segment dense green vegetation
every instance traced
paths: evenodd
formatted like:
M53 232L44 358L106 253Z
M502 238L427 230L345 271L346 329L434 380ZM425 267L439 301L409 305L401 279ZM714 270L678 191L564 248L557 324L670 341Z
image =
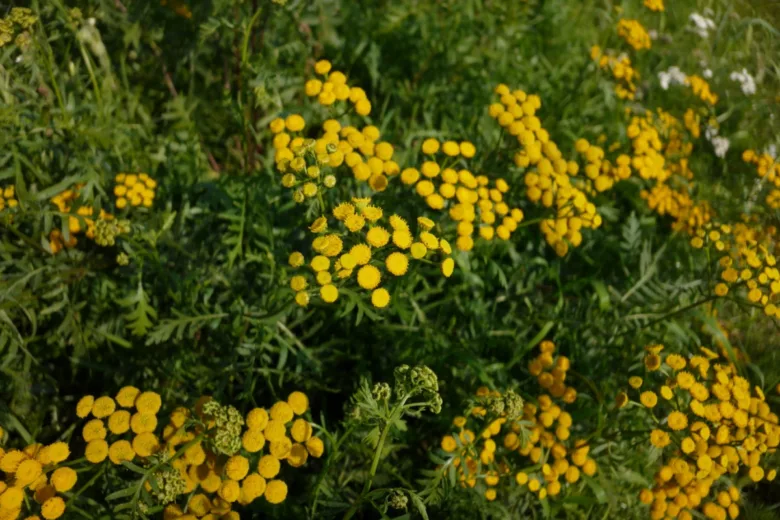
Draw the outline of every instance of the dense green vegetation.
M386 2L243 0L135 2L124 0L34 0L0 8L0 476L0 520L22 518L518 518L776 518L780 330L779 213L780 22L771 4L742 2L417 0Z

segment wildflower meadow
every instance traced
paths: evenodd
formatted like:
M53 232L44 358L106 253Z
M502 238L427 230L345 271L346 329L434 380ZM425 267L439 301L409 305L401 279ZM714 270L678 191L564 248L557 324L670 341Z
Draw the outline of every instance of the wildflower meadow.
M780 513L780 157L780 10L776 2L740 0L11 0L0 3L0 520L271 519L779 519Z

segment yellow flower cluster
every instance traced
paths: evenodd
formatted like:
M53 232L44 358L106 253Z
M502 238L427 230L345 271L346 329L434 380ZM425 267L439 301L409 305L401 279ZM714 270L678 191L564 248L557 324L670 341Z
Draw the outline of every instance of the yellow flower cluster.
M77 403L76 412L80 418L92 418L82 427L82 437L86 443L85 458L93 464L100 464L107 458L116 465L139 458L148 463L163 461L169 464L170 470L154 475L159 478L156 489L147 480L145 484L148 492L155 491L165 507L164 518L239 518L239 514L232 510L233 504L247 505L262 496L271 504L280 504L287 497L287 484L278 478L283 460L295 468L304 466L309 456L319 458L324 453L324 445L321 439L314 437L312 424L303 417L309 409L309 398L302 392L292 392L285 401L277 401L268 411L262 408L253 409L244 418L235 408L222 406L206 396L201 397L192 409L184 407L175 408L159 435L155 434L159 427L157 415L163 405L160 395L150 391L143 392L131 385L119 390L115 398L86 396ZM190 495L184 507L177 504L177 498ZM106 439L110 436L113 441L110 446Z
M163 435L167 443L166 450L173 459L171 464L179 473L185 484L178 494L183 496L192 494L183 507L176 503L168 505L164 512L164 519L213 518L240 519L239 513L232 510L233 504L248 505L261 497L271 504L280 504L287 498L288 486L279 476L284 462L297 469L305 464L309 456L319 458L324 452L324 445L321 439L313 436L313 427L303 416L309 409L309 399L303 392L291 392L286 401L278 401L270 409L254 408L246 415L240 441L233 454L229 455L216 451L207 434L219 429L219 419L209 414L209 398L201 398L195 408L196 422L190 420L190 410L181 407L172 413L170 424L166 426Z
M448 214L451 220L457 223L457 234L456 247L462 251L470 251L474 245L473 236L476 222L481 239L490 241L496 236L502 240L508 240L525 216L519 208L510 208L503 198L510 188L509 184L503 178L492 181L485 175L476 176L467 169L456 170L460 158L467 159L474 157L476 149L471 142L446 141L442 143L430 137L422 143L422 151L428 158L419 168L406 168L401 173L401 181L407 185L414 186L417 194L425 199L427 205L432 209L438 211L448 210Z
M780 189L772 189L768 194L765 200L768 207L774 209L780 209Z
M151 207L154 201L157 184L155 180L145 173L133 174L135 173L120 173L115 176L114 196L116 196L116 200L115 204L118 210L127 207L128 203L132 206L138 206Z
M675 219L672 228L693 234L697 229L711 220L713 213L708 203L694 201L691 196L693 174L688 165L688 159L693 149L693 145L686 137L685 127L672 115L659 109L656 114L648 110L641 116L635 115L630 118L626 131L627 136L632 139L633 154L631 158L631 166L642 179L654 182L651 187L640 192L641 197L646 200L649 208L661 215L668 215Z
M456 417L453 423L459 432L442 437L441 448L454 457L453 464L457 467L461 486L474 488L478 485L487 500L495 500L500 486L510 493L516 485L533 493L540 499L559 496L564 486L576 483L582 474L593 476L597 470L597 463L588 456L590 448L586 441L571 439L572 417L562 406L576 401L577 391L565 382L570 363L567 357L555 354L555 345L550 341L544 341L540 346L540 353L529 365L529 369L545 392L537 397L537 404L525 403L521 414L509 418L506 406L494 411L494 401L501 398L501 394L483 387L477 390L478 404L469 411L469 417ZM524 426L531 423L530 433Z
M603 53L598 45L591 46L590 55L591 59L597 62L599 67L604 70L609 69L616 82L614 89L618 98L633 100L636 94L636 83L640 78L638 71L632 67L631 61L629 57L625 55L621 55L617 57Z
M692 234L701 226L710 221L714 215L707 201L697 202L690 196L694 188L693 173L689 167L689 158L693 149L692 139L700 138L701 131L700 115L692 107L686 110L682 123L675 117L659 108L656 114L649 110L641 114L632 114L627 107L626 114L630 116L626 128L626 134L632 141L633 154L630 158L630 165L642 179L654 182L650 187L642 190L640 194L652 211L674 218L673 229L686 231ZM695 76L686 79L698 96L714 105L718 97L711 93L705 80ZM613 58L602 56L598 45L591 48L591 58L600 60L600 66L607 67ZM619 95L632 92L631 88L616 84L616 90ZM717 124L717 120L711 120L710 124ZM619 176L615 180L628 178Z
M584 159L586 163L584 170L585 176L592 181L594 189L598 192L603 192L612 188L616 182L628 179L632 173L630 165L631 159L628 155L622 154L617 157L614 164L605 158L605 153L602 147L591 144L585 139L580 138L575 143L575 149Z
M744 151L742 155L743 161L752 164L756 167L756 173L760 178L773 185L777 189L772 189L766 197L766 203L769 208L774 209L780 209L780 162L767 153L759 154L749 149Z
M647 111L643 117L633 116L630 121L626 131L627 135L632 141L633 155L632 164L641 178L647 180L654 179L659 182L665 182L671 175L671 171L667 169L664 145L662 134L667 135L674 130L668 123L668 114L660 112L657 118L651 111Z
M643 190L640 194L642 198L646 200L649 208L661 215L668 215L676 219L672 229L684 229L690 232L694 232L705 222L709 221L711 217L711 210L706 202L698 204L694 202L685 190L676 190L666 183L658 182L649 190Z
M15 185L8 185L4 189L0 189L0 211L3 211L6 207L11 208L15 208L18 204L18 200L15 199Z
M328 207L321 188L333 188L337 182L336 169L344 165L357 182L367 182L373 191L385 191L390 178L400 173L400 168L393 158L395 150L392 144L380 140L380 130L372 124L364 127L344 126L336 118L323 121L320 138L306 138L303 132L307 122L298 113L271 121L275 164L282 177L281 182L284 187L294 189L293 198L298 204L317 196L319 217L311 223L309 230L317 235L312 242L313 257L303 272L294 275L290 281L297 305L306 306L317 291L323 302L332 303L338 300L340 289L347 290L347 281L356 270L357 285L371 292L371 303L378 308L387 307L391 298L388 289L379 286L384 274L399 277L406 273L411 259L426 263L439 262L443 276L449 277L454 269L450 243L431 232L434 222L427 218L418 218L418 232L414 236L404 218L395 214L385 219L381 208L371 205L371 198L354 198L335 207ZM369 115L371 107L362 88L348 86L343 72L331 71L331 63L323 59L315 64L315 71L326 78L309 80L305 86L306 94L327 106L350 99L358 115ZM289 264L295 268L304 267L305 259L303 253L295 252L290 255ZM470 143L464 143L464 149L473 156L475 149ZM320 286L318 291L311 290L309 285ZM329 220L335 231L328 232ZM312 275L317 285L311 284Z
M315 65L315 72L323 77L324 81L315 78L307 81L305 85L305 94L310 97L317 97L318 103L324 106L331 106L337 101L350 101L353 105L355 112L362 116L369 116L372 106L364 90L359 87L349 87L346 76L341 71L332 71L332 64L326 60L320 60Z
M544 219L539 226L547 242L561 257L568 252L569 245L576 247L582 242L581 228L598 228L602 221L601 216L597 214L595 205L589 201L585 192L572 182L579 170L579 165L573 161L566 161L558 147L535 114L541 106L541 99L535 95L528 95L522 90L510 91L506 85L499 84L494 91L500 96L500 101L489 106L489 113L510 135L515 137L521 148L514 156L515 166L525 169L526 197L533 202L555 210L553 217Z
M663 0L644 0L644 4L649 10L657 12L663 12L665 9L664 5Z
M688 108L684 115L684 123L686 128L689 132L693 138L697 139L700 137L701 129L700 117L692 108Z
M305 139L301 133L305 126L305 120L299 115L293 114L284 119L278 118L270 122L270 129L274 134L273 145L275 152L275 161L278 171L283 174L282 185L288 188L295 189L294 200L299 203L318 195L322 187L331 188L335 186L337 180L334 174L338 167L345 165L350 169L355 179L359 181L367 181L374 191L383 191L388 185L388 176L397 175L400 171L398 164L393 160L394 148L390 143L379 141L380 131L376 126L370 125L360 130L351 126L342 126L336 119L328 119L322 124L323 135L317 139Z
M746 474L754 482L774 479L778 471L762 467L762 459L776 452L780 439L778 416L771 411L760 388L751 389L748 381L737 374L736 366L720 361L716 353L702 346L700 354L686 358L677 354L663 354L663 345L647 346L644 360L648 382L637 376L630 377L629 383L655 427L649 434L650 443L663 451L662 465L655 474L653 488L641 490L640 500L651 506L651 518L675 518L691 520L696 512L713 519L738 518L741 492L736 485L740 476ZM624 406L629 402L625 393L621 393L617 404Z
M780 188L780 162L767 153L759 154L752 150L745 150L742 155L743 161L755 165L757 174L760 178L765 178L768 182L773 183L776 187Z
M78 479L76 471L68 467L57 467L68 458L71 452L65 442L56 442L48 445L31 444L20 450L5 450L0 447L0 473L4 474L4 478L0 480L0 520L16 520L24 509L29 514L28 519L37 519L41 517L47 520L59 518L64 514L66 503L57 493L69 492L75 485ZM0 428L0 439L4 435Z
M98 221L114 221L114 216L100 208L97 220L93 218L95 209L91 205L79 204L76 208L76 215L68 216L68 225L69 239L65 240L62 231L56 228L51 231L49 237L49 247L52 254L58 254L64 247L73 248L78 244L77 236L83 231L86 237L103 245L102 236L97 235ZM83 185L78 184L56 195L50 201L55 205L61 213L71 213L74 203L78 203ZM82 220L86 225L85 229L82 224Z
M766 315L780 319L780 271L777 266L777 257L773 254L777 246L776 236L777 230L773 225L763 229L745 222L740 222L732 225L720 224L708 224L697 230L696 234L691 240L691 245L696 249L711 245L717 251L727 253L719 259L721 282L714 287L715 295L722 296L728 294L731 288L744 287L749 301L762 305Z
M125 461L131 461L136 457L147 458L155 454L160 447L159 439L154 433L158 425L157 415L162 403L160 395L151 391L144 392L132 386L127 386L120 389L114 398L107 396L95 397L91 395L83 396L76 405L76 415L83 419L93 417L82 426L82 438L86 442L85 457L91 464L100 464L107 458L114 464L118 465ZM113 440L110 446L106 438ZM126 434L128 438L120 438Z
M649 49L651 48L651 40L649 34L638 20L621 19L618 24L617 29L618 35L622 38L632 47L636 50Z
M443 275L448 278L454 270L454 260L450 257L452 250L450 244L432 233L434 222L423 217L417 219L418 234L414 236L407 222L401 216L394 214L386 218L382 209L371 204L370 198L353 198L352 202L341 203L333 209L331 222L337 229L330 228L328 216L319 217L310 225L310 231L317 235L312 242L312 249L316 254L307 265L303 254L296 251L289 256L289 265L294 268L301 268L303 273L293 276L290 281L290 287L296 293L295 300L300 307L308 305L311 295L307 275L310 270L319 287L319 296L325 303L333 303L339 298L339 286L344 286L355 272L358 285L363 289L371 291L371 303L378 308L385 308L390 303L390 293L383 287L379 287L385 270L385 276L400 277L406 274L409 268L410 258L417 261L431 263L431 258L437 258Z
M688 76L686 81L695 95L699 97L702 100L711 105L717 104L718 96L711 92L708 82L704 79L697 75L691 75L693 76Z

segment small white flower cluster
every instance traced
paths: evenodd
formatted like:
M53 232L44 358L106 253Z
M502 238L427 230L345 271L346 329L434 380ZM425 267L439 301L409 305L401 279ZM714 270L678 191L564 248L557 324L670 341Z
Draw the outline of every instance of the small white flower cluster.
M715 24L713 20L694 12L689 17L689 19L693 24L692 30L697 33L700 37L705 38L709 38L709 31L715 28Z
M717 127L709 126L705 130L705 136L711 143L714 149L716 156L720 158L724 158L730 146L730 140L725 137L719 136L719 131Z
M711 142L714 148L715 153L719 158L724 158L730 146L730 140L727 138L718 136L711 139Z
M739 81L743 94L748 95L752 95L756 93L756 84L754 78L743 67L742 71L735 71L730 74L730 79L733 81Z
M660 85L663 90L668 90L669 86L674 85L684 85L687 81L687 76L676 66L672 66L666 71L662 71L658 73Z

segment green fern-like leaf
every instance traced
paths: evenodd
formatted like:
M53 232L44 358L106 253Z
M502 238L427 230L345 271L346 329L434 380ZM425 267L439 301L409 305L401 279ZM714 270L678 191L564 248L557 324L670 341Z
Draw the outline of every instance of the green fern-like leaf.
M194 336L196 330L201 327L210 324L215 325L228 315L225 313L217 313L204 315L190 316L185 315L174 309L173 312L177 318L161 320L155 328L149 334L147 340L147 344L159 344L169 340L174 334L177 340L182 340L186 332L189 337Z
M621 232L623 240L620 245L621 249L628 252L635 251L638 247L642 239L642 232L640 222L635 213L633 211L626 222L622 227Z
M153 322L157 317L157 312L150 304L149 296L144 291L142 280L139 279L137 290L125 298L118 301L121 306L133 309L125 315L125 319L129 322L127 326L135 336L144 336L152 328Z

